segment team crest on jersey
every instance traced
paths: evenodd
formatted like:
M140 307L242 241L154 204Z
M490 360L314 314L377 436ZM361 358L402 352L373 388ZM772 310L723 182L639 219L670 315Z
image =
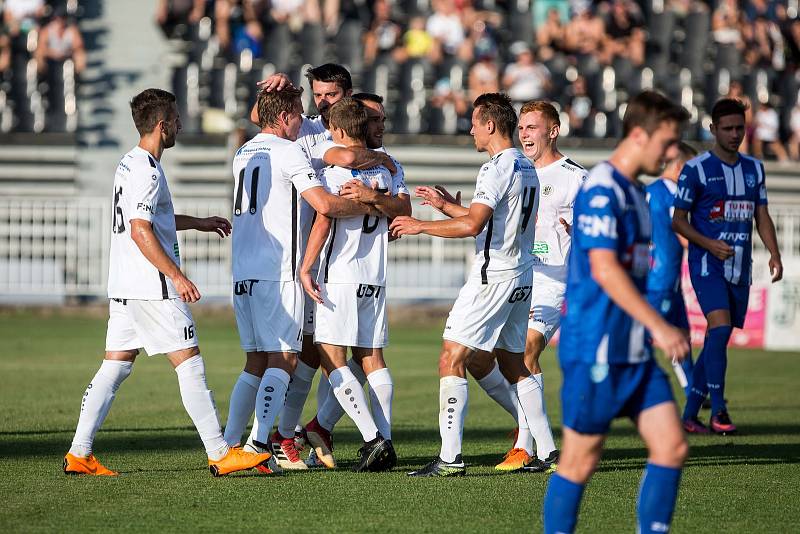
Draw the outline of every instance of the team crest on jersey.
M551 185L550 184L546 184L542 190L542 194L546 196L550 195L552 193L553 189Z
M748 187L752 188L755 187L756 183L756 176L752 174L745 174L745 181Z

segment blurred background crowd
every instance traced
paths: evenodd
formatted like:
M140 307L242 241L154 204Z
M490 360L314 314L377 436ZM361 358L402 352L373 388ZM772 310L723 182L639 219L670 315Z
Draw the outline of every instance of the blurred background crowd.
M617 136L627 96L646 88L659 89L693 112L689 138L705 139L711 104L722 95L735 95L750 102L747 151L783 161L800 158L800 25L796 0L439 0L159 0L154 18L180 59L171 65L173 90L178 94L186 129L199 133L226 130L255 97L254 81L274 71L288 72L299 84L304 66L331 61L345 64L352 72L356 88L385 95L391 132L413 134L450 134L468 131L472 100L482 92L506 91L517 104L539 98L555 101L561 111L564 135L580 138L607 138ZM79 1L3 0L0 39L0 126L4 132L74 129L74 91L87 61L79 27ZM229 121L213 120L222 113Z

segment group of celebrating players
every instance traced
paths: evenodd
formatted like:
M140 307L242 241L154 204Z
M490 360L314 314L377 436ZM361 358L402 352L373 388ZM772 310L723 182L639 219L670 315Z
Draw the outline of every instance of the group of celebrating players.
M726 348L732 327L742 327L750 282L753 220L769 253L773 282L782 278L782 265L767 201L763 164L737 152L744 135L744 106L736 100L721 99L711 112L715 147L699 156L679 138L688 113L656 92L644 92L629 100L623 119L623 137L609 158L588 172L558 151L559 113L544 100L525 104L518 115L506 95L487 93L475 100L471 132L477 150L491 156L479 171L473 201L467 206L441 186L416 188L414 194L446 218L428 222L414 218L401 164L383 149L384 111L380 95L353 92L349 72L340 65L326 64L306 71L320 117L304 116L300 90L281 73L264 80L250 118L262 129L234 155L233 225L222 217L197 218L175 214L160 158L181 129L173 94L151 88L132 98L131 109L141 142L123 157L115 174L109 286L110 312L104 361L84 394L76 433L63 465L66 473L117 475L93 457L92 442L141 347L150 355L164 353L176 369L182 401L206 448L210 470L216 476L252 468L268 473L321 466L335 468L332 428L346 412L364 438L354 471L386 471L398 463L391 436L393 382L382 353L388 341L386 306L387 252L392 240L421 233L444 238L476 238L476 259L447 319L439 362L441 452L432 462L408 474L417 477L465 475L461 441L468 400L467 372L516 420L515 444L496 468L502 471L552 472L544 502L545 532L573 532L584 487L596 467L611 420L624 415L634 420L650 454L637 501L640 532L665 532L669 528L683 463L689 451L683 432L709 433L697 414L706 396L711 395L711 432L735 433L724 400ZM246 364L231 393L229 413L223 434L205 372L189 304L201 298L196 286L182 274L176 232L189 229L233 236L234 310ZM563 322L558 358L562 369L563 441L558 453L546 413L539 356ZM703 350L693 366L679 272L687 240L690 278L709 325ZM653 360L653 344L663 349L688 393L683 418L679 418L667 376ZM317 415L303 427L300 418L318 368ZM638 180L642 174L663 176L645 189ZM313 449L307 460L300 458L306 443ZM252 418L252 431L243 441L243 433ZM522 150L514 148L516 131Z

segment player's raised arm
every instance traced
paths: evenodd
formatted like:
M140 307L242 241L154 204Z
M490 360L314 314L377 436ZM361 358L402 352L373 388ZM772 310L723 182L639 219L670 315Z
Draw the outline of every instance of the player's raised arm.
M186 230L195 230L203 232L216 232L222 239L231 234L231 223L225 217L215 216L201 218L185 215L175 214L176 229L179 231Z
M442 185L437 185L433 187L425 186L416 187L414 192L416 197L423 199L422 205L429 205L441 213L449 217L456 217L466 215L469 211L469 209L461 205L461 193L459 190L454 198Z
M389 155L383 152L378 151L363 147L351 147L331 146L324 154L323 158L326 164L331 165L360 170L367 169L383 165L393 174L397 173L397 168Z
M164 251L153 231L151 222L143 219L131 219L131 238L146 259L162 273L171 279L183 302L196 302L202 297L195 285L182 273L180 269Z
M351 180L343 185L340 191L340 196L345 198L374 206L380 212L388 218L411 215L411 204L409 195L403 194L394 195L389 191L383 191L371 188L359 180Z

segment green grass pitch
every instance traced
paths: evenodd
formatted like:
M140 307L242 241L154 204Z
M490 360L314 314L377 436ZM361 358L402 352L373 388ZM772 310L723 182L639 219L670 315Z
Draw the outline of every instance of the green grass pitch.
M387 357L395 380L394 437L400 464L393 473L358 474L347 471L360 444L356 430L346 417L334 431L341 470L304 472L274 478L247 474L216 479L210 477L201 445L180 402L175 374L163 358L140 357L133 373L119 391L113 408L94 445L99 459L123 474L116 478L66 477L61 470L62 457L69 447L83 391L100 363L106 322L95 314L61 316L7 311L0 314L0 496L0 532L43 530L78 531L425 532L540 532L541 506L547 480L545 475L499 474L492 469L511 444L506 435L515 424L471 381L464 450L469 467L465 479L410 480L404 473L432 459L438 452L438 379L436 374L441 325L392 328ZM732 416L742 431L737 437L693 436L675 515L673 532L798 532L800 501L800 358L798 354L734 350L730 356L727 395ZM586 491L579 524L581 532L634 532L635 499L646 454L630 422L621 420L613 428L602 465ZM198 308L199 336L209 378L223 422L227 413L229 392L244 363L231 314L206 314ZM559 373L552 350L544 355L548 407L556 432L560 432ZM311 418L313 396L303 417Z

